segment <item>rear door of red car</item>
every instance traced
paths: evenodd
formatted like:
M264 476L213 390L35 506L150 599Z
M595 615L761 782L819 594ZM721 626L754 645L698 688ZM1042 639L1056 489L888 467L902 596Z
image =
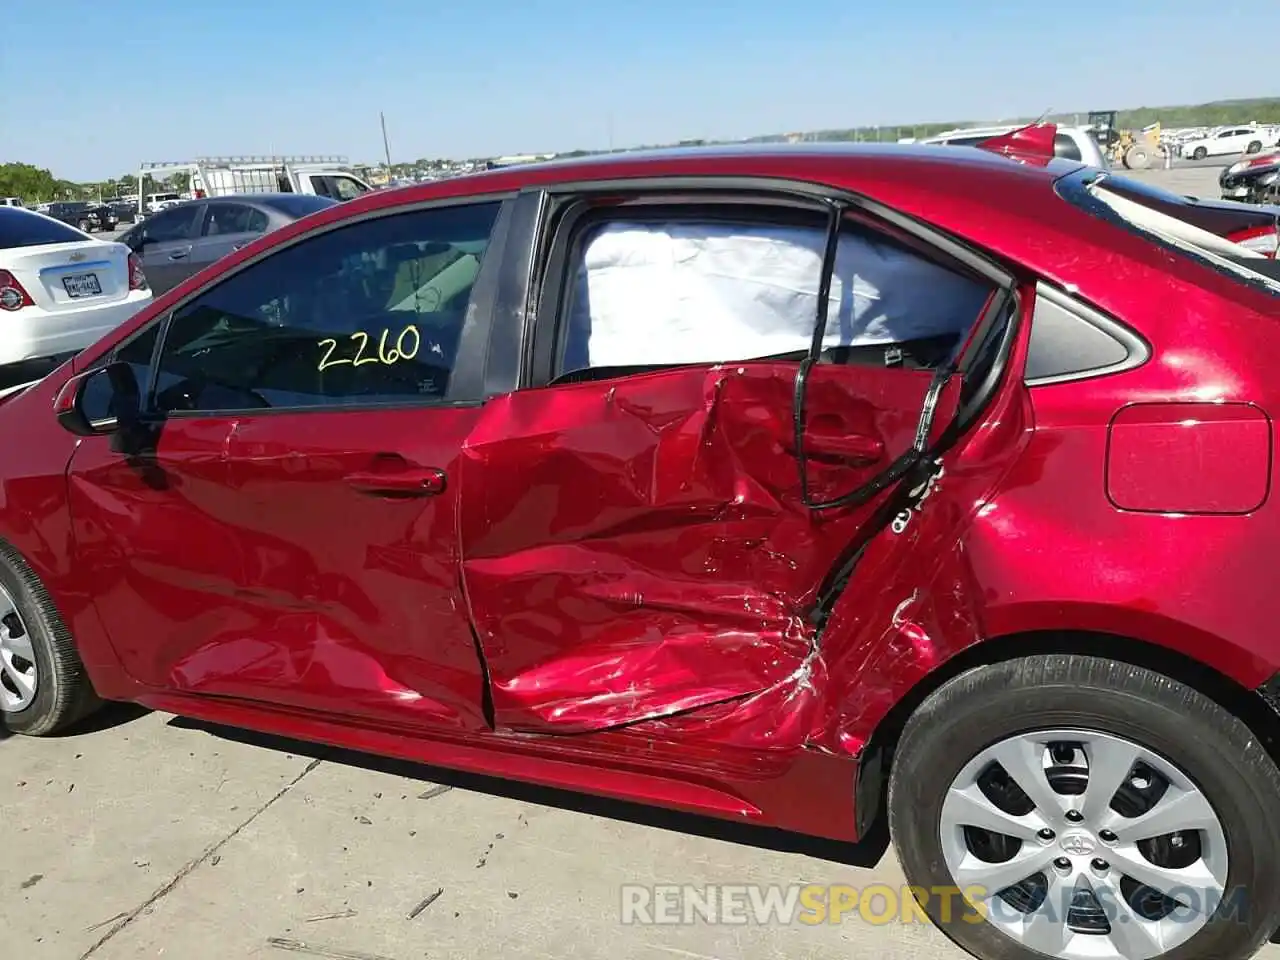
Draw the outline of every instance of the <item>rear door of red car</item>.
M494 720L498 730L551 733L600 731L791 687L813 667L813 614L833 575L862 539L885 526L885 500L899 483L928 484L915 449L929 449L969 396L968 365L1003 329L1013 304L1002 276L954 249L947 251L856 206L842 211L805 192L664 190L656 184L606 196L574 195L553 198L525 389L491 400L468 440L461 466L460 539L466 592L489 680ZM818 364L809 364L820 302L826 300L828 322Z

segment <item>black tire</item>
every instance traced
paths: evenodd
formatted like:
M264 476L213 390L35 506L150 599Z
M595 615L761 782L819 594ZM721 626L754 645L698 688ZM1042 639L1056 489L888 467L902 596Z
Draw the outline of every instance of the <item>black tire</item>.
M82 220L78 222L78 229L86 233L91 233L93 229L92 223L87 220Z
M1263 144L1259 141L1254 141L1249 143L1246 152L1249 154L1255 154L1261 151Z
M1192 158L1197 161L1202 160L1207 156L1207 149L1203 147L1197 147L1192 154Z
M92 713L101 704L84 669L73 641L43 585L19 555L5 544L0 544L0 582L15 602L35 652L37 685L35 698L27 709L14 713L0 713L0 722L11 732L32 736L45 736L56 733Z
M1150 163L1150 154L1146 147L1139 145L1133 145L1125 152L1122 163L1128 169L1146 169Z
M1254 955L1280 924L1280 826L1277 822L1280 770L1244 723L1196 691L1154 672L1096 657L1056 655L1035 657L974 669L946 683L924 702L908 722L895 752L888 801L891 833L908 883L927 889L950 888L954 883L943 856L939 827L943 797L960 770L984 748L1018 733L1057 728L1091 729L1132 740L1166 757L1194 780L1218 814L1227 843L1229 860L1228 891L1243 889L1247 895L1229 920L1218 917L1160 960L1243 960ZM929 898L924 911L956 944L983 960L1043 960L1044 955L1020 944L966 909L941 911L937 898Z

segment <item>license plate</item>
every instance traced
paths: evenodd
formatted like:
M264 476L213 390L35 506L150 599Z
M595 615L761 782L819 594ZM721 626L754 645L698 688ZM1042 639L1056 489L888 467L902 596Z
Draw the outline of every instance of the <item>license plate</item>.
M96 274L88 274L70 275L63 278L62 282L66 291L72 299L100 295L102 291L99 280Z

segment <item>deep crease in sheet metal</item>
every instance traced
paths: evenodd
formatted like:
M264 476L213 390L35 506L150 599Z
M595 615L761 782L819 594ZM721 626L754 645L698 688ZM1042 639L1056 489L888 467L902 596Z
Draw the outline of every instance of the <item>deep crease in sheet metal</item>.
M643 724L695 722L704 735L722 729L759 747L797 745L817 718L828 671L807 616L822 580L872 507L816 514L799 502L797 462L788 446L795 364L755 364L668 372L544 391L524 391L492 401L464 446L461 465L463 574L488 672L498 729L572 733ZM863 410L867 428L900 446L909 442L928 375L886 377L884 393L851 397L835 372L813 384L810 409ZM810 485L822 498L847 491L851 481L847 468L815 466Z

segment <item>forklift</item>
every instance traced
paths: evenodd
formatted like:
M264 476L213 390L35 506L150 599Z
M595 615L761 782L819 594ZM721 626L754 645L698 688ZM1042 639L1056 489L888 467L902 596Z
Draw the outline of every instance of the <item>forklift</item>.
M1092 111L1089 115L1089 127L1106 157L1114 164L1121 164L1128 169L1146 169L1161 151L1160 140L1161 127L1159 122L1144 128L1138 136L1130 131L1117 130L1117 110L1104 111Z

